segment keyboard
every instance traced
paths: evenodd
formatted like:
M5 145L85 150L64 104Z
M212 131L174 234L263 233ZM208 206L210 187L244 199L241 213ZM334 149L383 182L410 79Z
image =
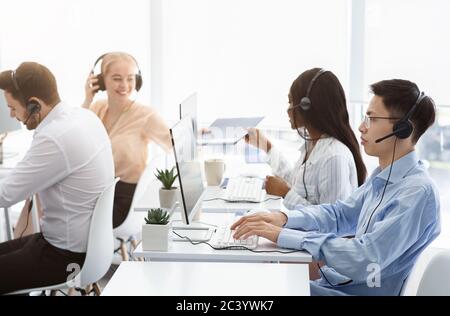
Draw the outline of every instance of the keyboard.
M235 178L230 178L226 187L225 192L224 199L230 202L247 202L260 203L262 200L265 194L262 189L264 182L264 180L260 178L240 177Z
M249 249L255 249L258 244L258 236L253 236L247 239L243 240L237 240L233 239L233 231L229 228L232 226L218 226L210 241L210 243L213 247L218 248L237 247L241 247ZM232 250L234 249L229 249Z

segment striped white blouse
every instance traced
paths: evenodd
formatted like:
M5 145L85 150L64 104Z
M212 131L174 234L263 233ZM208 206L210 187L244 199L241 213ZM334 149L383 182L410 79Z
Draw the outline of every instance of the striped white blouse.
M293 167L276 147L272 147L271 151L268 154L268 161L275 175L284 179L291 188L285 197L283 202L286 208L291 209L298 205L314 205L330 203L347 198L358 186L358 182L356 166L351 152L349 148L335 138L329 137L318 140L307 161L306 166L305 182L308 195L307 200L305 189L303 182L303 175L305 172L305 166L303 163L305 155L304 149L302 149L300 158Z

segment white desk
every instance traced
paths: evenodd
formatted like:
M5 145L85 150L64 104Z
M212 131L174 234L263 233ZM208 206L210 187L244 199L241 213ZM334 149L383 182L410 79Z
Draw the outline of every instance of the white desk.
M13 238L13 231L10 217L10 213L9 208L5 208L3 209L4 223L1 225L5 228L7 241L8 240L12 240ZM12 169L8 168L4 165L0 165L0 180L8 174ZM0 238L1 240L1 235Z
M263 200L272 199L262 203L231 203L220 200L209 201L201 203L203 212L214 212L221 213L232 212L253 209L266 209L272 211L276 211L281 209L282 199L276 196L269 195ZM249 164L245 162L244 155L228 155L224 157L226 164L225 178L236 177L244 173L252 174L262 178L271 173L271 169L269 165L263 163L257 164ZM159 198L159 191L161 184L158 180L154 179L150 184L146 192L140 200L136 202L134 210L139 212L142 211L148 211L149 208L155 208L160 207ZM224 197L224 190L217 186L215 187L207 187L205 195L203 200L211 200ZM199 162L205 159L217 157L218 156L205 156L199 153Z
M143 251L141 242L133 252L136 257L140 257L154 261L179 261L202 262L287 262L308 263L312 262L312 256L305 251L290 253L280 253L276 252L262 253L256 253L245 250L215 250L206 244L194 245L186 241L172 241L168 252L152 251ZM228 214L209 213L201 215L201 221L205 223L214 224L231 222L234 218L234 214ZM288 252L292 250L279 248L278 249L277 245L266 239L260 237L256 251L277 251Z
M0 179L4 177L13 170L17 163L21 161L23 157L30 145L32 139L31 137L32 133L28 131L17 131L7 136L4 142L4 148L5 152L11 151L10 155L6 155L4 159L2 164L0 164ZM9 210L8 208L4 208L4 221L5 219L4 228L5 226L7 240L12 240L13 236L12 224L11 222ZM39 222L39 217L36 206L35 208L36 203L35 202L32 211L32 224L36 232L40 231Z
M272 211L276 211L281 209L282 199L276 196L267 195L265 199L277 199L275 200L271 200L261 203L229 203L221 200L217 200L205 202L202 203L202 208L203 212L225 213L230 212L234 212L238 210L261 209L266 209ZM151 208L155 208L160 207L159 198L159 190L161 186L160 182L156 179L151 182L142 198L135 204L134 210L137 212L143 212L147 211ZM218 187L207 187L205 197L204 195L204 200L211 200L223 197L224 195L224 190L217 186Z
M232 263L202 263L182 262L174 263L146 262L123 262L103 291L101 296L234 296L310 296L308 265L278 264ZM214 310L213 305L209 310Z

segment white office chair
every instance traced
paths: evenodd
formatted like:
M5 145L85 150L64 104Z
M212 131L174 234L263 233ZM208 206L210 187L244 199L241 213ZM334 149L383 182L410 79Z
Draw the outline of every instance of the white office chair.
M101 290L97 283L107 272L111 265L114 247L112 223L112 214L115 186L120 178L116 178L113 184L102 192L97 201L94 209L90 226L86 258L79 274L72 281L52 286L48 286L40 288L20 290L9 294L10 295L26 294L32 292L40 292L51 291L53 296L56 290L67 288L74 288L78 290L83 294L89 294L90 290L85 289L93 286L95 294L100 295Z
M124 222L119 226L114 229L114 236L120 243L120 247L114 252L120 251L121 256L123 261L129 261L130 253L137 247L137 242L136 238L139 238L144 220L147 214L144 212L135 212L134 209L135 204L140 200L145 193L149 185L155 178L153 164L149 163L142 174L138 182L128 214ZM131 249L128 249L128 243L131 243Z
M402 296L450 296L450 249L427 248L419 257L410 274L403 286L401 293Z

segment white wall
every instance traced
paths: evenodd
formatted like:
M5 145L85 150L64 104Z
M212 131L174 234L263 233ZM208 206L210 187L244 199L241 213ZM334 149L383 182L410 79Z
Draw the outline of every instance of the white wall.
M14 69L23 61L36 61L49 67L57 78L62 98L76 105L80 105L84 98L84 82L95 60L102 54L109 51L126 51L135 56L139 63L143 74L144 86L138 98L145 103L150 103L150 2L146 0L90 0L71 1L49 0L16 0L14 1L2 1L0 5L2 16L0 20L0 63L1 70Z
M335 72L343 84L347 86L347 71L348 39L347 24L348 4L347 0L320 0L316 1L298 0L214 0L162 0L162 7L162 102L168 117L176 117L178 103L193 92L197 91L201 121L211 121L218 116L244 116L265 115L267 118L263 125L289 127L286 113L288 92L293 80L304 70L318 66L327 68Z

